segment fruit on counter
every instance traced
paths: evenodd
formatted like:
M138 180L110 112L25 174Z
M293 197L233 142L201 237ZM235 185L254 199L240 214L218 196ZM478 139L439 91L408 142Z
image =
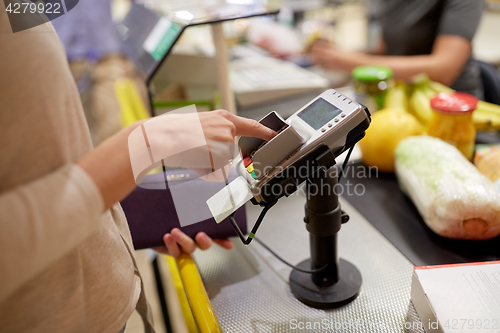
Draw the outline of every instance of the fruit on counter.
M429 89L425 86L417 86L411 95L410 100L411 110L413 115L425 126L429 123L432 117L432 109L430 103L431 96L436 94L432 93L429 93Z
M429 79L427 80L429 85L432 90L436 91L436 93L444 92L445 93L451 93L455 91L451 88L445 85L438 82L432 81Z
M483 101L479 101L476 109L473 114L473 119L477 130L500 130L500 105L490 103Z
M399 110L408 112L408 106L407 87L404 81L398 81L393 88L389 90L385 98L384 108L389 109Z
M500 129L500 112L496 114L487 112L479 111L479 113L477 109L473 112L472 116L475 128L479 131L483 131L496 129Z
M406 104L400 100L401 95L401 88L405 84L398 83L396 87L390 90L386 98L386 107L397 108L409 111L413 115L418 119L426 129L432 116L432 110L430 106L430 101L437 93L452 93L456 91L440 83L432 81L423 73L417 76L404 88L411 93L405 95L409 98ZM500 105L493 104L483 101L479 101L476 109L473 114L473 120L475 128L480 131L491 130L500 130ZM397 91L392 92L395 88ZM396 96L391 98L389 96Z
M372 117L371 125L366 132L366 136L358 143L362 153L362 158L365 165L377 167L380 172L394 172L394 151L397 145L401 140L410 136L423 134L423 128L416 118L410 114L398 109L384 109L376 112Z
M474 158L474 162L479 172L480 172L493 182L494 182L498 190L500 190L500 145L496 145L476 150Z
M401 141L395 152L396 175L401 188L412 200L426 224L437 234L449 238L471 240L481 240L490 239L500 235L500 194L493 183L483 175L453 146L439 139L428 136L415 136Z

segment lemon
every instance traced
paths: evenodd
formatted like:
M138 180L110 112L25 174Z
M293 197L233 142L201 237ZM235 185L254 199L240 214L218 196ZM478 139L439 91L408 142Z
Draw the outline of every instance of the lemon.
M398 143L403 139L410 136L419 135L424 133L423 127L415 117L406 112L402 112L396 109L384 109L375 113L372 117L371 125L366 132L366 135L359 143L362 154L362 158L365 165L377 167L380 172L394 172L394 151Z

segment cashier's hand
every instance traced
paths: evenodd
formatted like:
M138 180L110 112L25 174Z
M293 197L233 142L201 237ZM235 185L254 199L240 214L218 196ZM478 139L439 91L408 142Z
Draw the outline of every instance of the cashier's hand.
M221 239L213 240L203 232L200 232L196 235L194 240L177 228L173 228L171 232L164 235L163 240L166 246L154 248L157 252L170 255L174 257L178 257L183 252L190 254L194 252L197 247L203 250L207 250L211 247L213 242L228 250L233 248L233 244L231 240L227 239Z
M322 40L318 40L312 43L310 47L310 51L311 57L314 63L328 69L338 69L336 65L338 55L341 51L330 45L327 41Z

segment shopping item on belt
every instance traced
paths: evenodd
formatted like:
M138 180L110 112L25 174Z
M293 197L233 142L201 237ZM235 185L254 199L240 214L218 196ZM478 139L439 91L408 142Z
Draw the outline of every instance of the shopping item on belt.
M481 240L493 238L500 234L500 195L493 183L476 169L455 147L439 139L426 136L415 136L404 140L399 144L395 152L396 160L396 174L401 188L412 200L425 222L433 231L442 236L450 238L473 240Z

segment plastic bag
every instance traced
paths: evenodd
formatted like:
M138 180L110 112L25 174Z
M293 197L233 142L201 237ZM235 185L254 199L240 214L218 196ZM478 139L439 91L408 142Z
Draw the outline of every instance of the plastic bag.
M500 234L500 194L493 183L478 171L454 146L435 138L427 136L415 136L402 141L395 150L396 166L396 174L401 188L412 200L425 222L433 231L442 236L450 238L473 240L483 240L495 237Z

